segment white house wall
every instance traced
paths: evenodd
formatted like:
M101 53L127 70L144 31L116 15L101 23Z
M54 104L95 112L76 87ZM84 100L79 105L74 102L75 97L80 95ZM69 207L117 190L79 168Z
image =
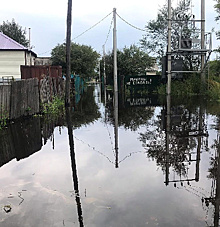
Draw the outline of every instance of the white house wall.
M0 78L3 76L12 76L16 79L21 78L20 67L20 65L25 65L25 51L0 51Z

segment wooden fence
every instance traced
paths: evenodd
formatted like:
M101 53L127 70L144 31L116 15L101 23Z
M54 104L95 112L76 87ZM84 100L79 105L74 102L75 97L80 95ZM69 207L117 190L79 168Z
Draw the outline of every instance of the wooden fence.
M40 112L40 103L50 102L53 96L62 96L64 92L64 85L62 78L56 78L46 77L39 81L37 78L17 81L12 82L11 85L4 85L0 86L0 119L4 118L6 117L10 119L14 119L18 118L22 116L32 115Z
M21 65L20 69L21 71L21 78L23 79L38 78L39 80L43 79L44 75L55 78L61 78L62 76L62 67L60 66L49 66L51 65L45 66L27 66Z

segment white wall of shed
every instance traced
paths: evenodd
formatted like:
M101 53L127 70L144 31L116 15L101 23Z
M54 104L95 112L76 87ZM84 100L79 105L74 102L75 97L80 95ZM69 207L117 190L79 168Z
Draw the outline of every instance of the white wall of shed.
M25 51L0 51L0 77L7 76L12 76L16 79L20 79L21 78L20 67L21 65L25 65Z

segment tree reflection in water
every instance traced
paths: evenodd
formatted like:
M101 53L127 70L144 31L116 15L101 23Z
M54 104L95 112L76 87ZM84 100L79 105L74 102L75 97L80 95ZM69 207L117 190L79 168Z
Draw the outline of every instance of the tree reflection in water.
M188 176L188 170L193 161L199 161L200 157L201 147L201 138L205 139L207 136L207 130L205 126L205 118L202 112L202 107L199 107L193 110L189 109L182 105L180 106L171 106L170 113L170 122L168 126L167 124L169 115L167 113L167 107L163 107L161 112L156 119L152 121L150 126L145 133L140 133L140 140L145 148L148 157L156 160L158 166L160 166L164 172L167 172L167 164L173 169L173 172L177 174L181 178L180 181L182 181L182 177L189 181ZM198 172L193 179L198 181ZM167 154L169 154L169 159L167 163ZM197 148L196 155L194 153L196 146ZM207 150L207 145L206 143L204 149ZM198 157L194 158L193 159L193 155ZM176 181L175 179L172 181Z

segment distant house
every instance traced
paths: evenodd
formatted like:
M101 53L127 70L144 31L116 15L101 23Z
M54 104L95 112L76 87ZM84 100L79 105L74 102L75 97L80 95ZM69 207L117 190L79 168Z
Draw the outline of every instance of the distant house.
M157 59L153 58L153 63L152 67L146 68L146 75L156 75L159 69L157 63L156 64L156 60Z
M16 79L20 79L21 77L20 66L23 65L34 65L34 61L37 56L37 54L12 39L1 32L0 33L0 78L9 76L11 77L12 76Z
M38 65L52 65L52 62L50 57L38 57L35 59L35 63L33 64Z

